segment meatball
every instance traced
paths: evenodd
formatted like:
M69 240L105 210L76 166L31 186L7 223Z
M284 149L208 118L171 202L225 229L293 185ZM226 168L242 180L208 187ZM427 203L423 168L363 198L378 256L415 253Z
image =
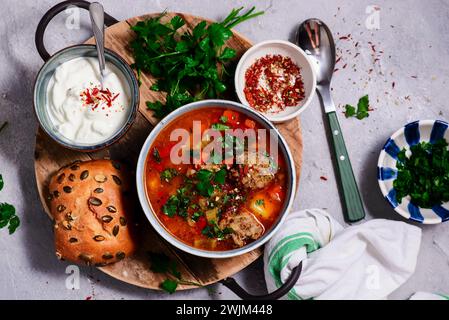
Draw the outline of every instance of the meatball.
M245 245L248 240L255 240L261 237L264 232L264 227L257 219L253 214L245 210L235 215L230 215L223 218L220 222L220 229L228 228L232 229L231 237L237 247L241 247Z
M253 154L252 159L248 154L248 152L246 152L240 156L238 160L241 160L238 165L238 169L234 169L232 173L233 177L240 180L242 184L245 189L261 189L265 187L273 181L275 177L277 170L277 166L273 164L271 159L267 157L261 161Z

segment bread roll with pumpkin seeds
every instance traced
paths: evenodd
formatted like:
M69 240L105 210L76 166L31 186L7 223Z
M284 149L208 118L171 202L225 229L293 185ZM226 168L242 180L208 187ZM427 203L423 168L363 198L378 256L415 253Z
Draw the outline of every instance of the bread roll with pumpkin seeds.
M76 162L62 168L51 178L49 186L49 197L51 213L54 219L54 223L56 254L59 259L69 260L78 263L99 266L103 266L121 260L135 252L136 244L133 234L133 202L130 196L132 186L130 173L118 162L107 160L93 160L85 162Z

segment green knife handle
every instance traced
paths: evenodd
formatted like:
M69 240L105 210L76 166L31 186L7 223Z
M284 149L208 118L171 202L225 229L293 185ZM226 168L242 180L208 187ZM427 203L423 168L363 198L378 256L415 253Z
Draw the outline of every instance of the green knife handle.
M355 177L352 168L339 123L336 112L332 111L327 114L329 122L335 155L335 159L340 177L341 189L343 194L346 211L346 218L348 222L356 222L364 218L365 214L363 205Z

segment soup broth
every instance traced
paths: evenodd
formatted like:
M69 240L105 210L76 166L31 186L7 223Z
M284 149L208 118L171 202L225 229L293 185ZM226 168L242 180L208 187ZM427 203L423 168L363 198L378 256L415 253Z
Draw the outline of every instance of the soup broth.
M283 208L286 196L287 180L286 162L281 153L274 157L273 152L278 145L270 145L269 130L264 148L260 145L260 129L265 129L262 125L243 113L218 107L210 107L189 112L176 119L162 130L151 147L146 160L145 175L146 193L154 212L164 227L179 240L193 247L205 250L222 251L229 250L244 246L260 238L276 221ZM253 132L257 142L238 136L236 128L245 133ZM170 137L175 130L188 135L173 142ZM184 163L179 163L180 155L184 155ZM220 149L207 150L212 145ZM199 139L195 139L195 132L200 133Z

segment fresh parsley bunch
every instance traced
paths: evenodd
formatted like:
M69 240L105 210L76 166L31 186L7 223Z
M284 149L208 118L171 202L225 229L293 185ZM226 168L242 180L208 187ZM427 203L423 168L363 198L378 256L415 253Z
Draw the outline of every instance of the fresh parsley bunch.
M188 31L181 33L180 29L185 25L185 21L179 16L175 16L167 23L161 23L164 13L157 17L142 21L131 27L136 36L130 44L135 60L133 66L137 71L139 76L142 71L151 73L158 80L149 89L166 93L165 106L161 101L147 102L147 107L155 112L155 117L162 118L182 105L205 98L217 98L227 91L228 87L227 83L231 73L226 69L228 62L236 56L236 50L224 46L225 42L232 37L232 28L244 21L263 14L263 12L254 12L255 6L241 15L243 8L233 9L229 15L222 21L209 24L205 21L201 21L193 28L192 32Z

